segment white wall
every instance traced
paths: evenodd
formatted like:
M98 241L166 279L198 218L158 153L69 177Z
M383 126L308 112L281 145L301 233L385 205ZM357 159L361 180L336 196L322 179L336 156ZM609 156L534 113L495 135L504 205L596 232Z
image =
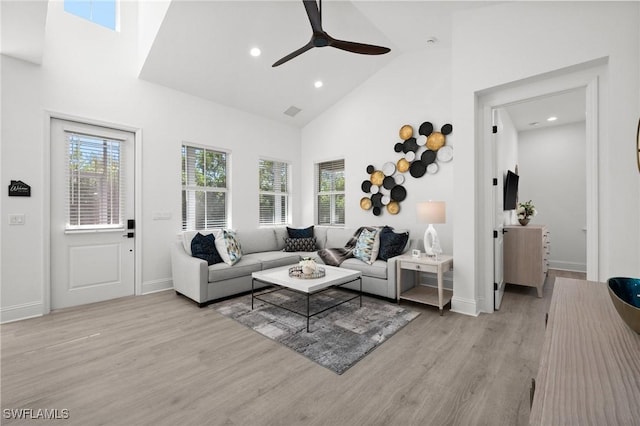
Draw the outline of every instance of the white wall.
M416 203L429 200L441 200L447 202L447 224L435 225L444 253L453 253L452 235L453 227L451 210L453 198L453 177L457 151L456 143L457 139L456 123L451 120L451 52L447 49L430 49L403 55L373 76L354 91L305 127L302 132L302 187L313 188L314 163L337 158L345 158L346 186L346 227L353 228L364 225L389 225L399 229L410 229L412 239L422 240L426 226L416 220ZM406 199L400 203L400 213L392 216L385 209L379 217L360 208L359 201L366 194L361 191L361 182L370 178L365 169L370 164L377 168L390 161L395 163L402 156L394 151L394 145L400 141L399 130L405 123L413 126L416 137L420 124L425 121L433 122L435 130L448 123L453 124L453 131L447 138L447 144L454 147L453 161L441 163L437 174L426 174L420 178L414 178L407 172L405 176ZM306 190L303 194L303 223L314 223L314 193Z
M519 201L532 200L538 212L537 216L531 222L548 225L551 236L551 244L550 267L560 269L586 272L586 166L585 143L585 122L519 132Z
M32 186L32 198L3 196L1 213L2 241L2 257L1 320L6 321L42 313L48 266L45 247L48 222L44 194L49 191L47 173L45 119L47 111L142 129L142 185L139 233L142 237L142 292L171 287L169 245L181 227L180 145L184 141L231 150L231 175L233 228L257 227L258 222L257 163L260 156L283 159L294 164L293 181L299 182L300 130L155 85L137 79L137 8L134 2L122 2L122 32L115 33L63 12L63 2L50 2L45 51L42 67L2 56L2 182L6 186L10 179L21 179ZM9 213L25 213L25 226L8 226L6 218ZM153 211L171 211L171 220L152 220ZM300 211L294 207L294 220L299 221ZM301 188L294 184L294 198Z
M453 117L457 127L457 156L456 169L462 168L466 173L456 173L454 177L454 253L456 264L452 305L455 310L472 314L492 310L488 289L493 285L489 268L491 264L485 256L488 235L484 237L484 201L478 194L484 194L481 165L478 160L482 147L477 132L477 96L479 92L602 58L609 58L600 88L599 142L600 214L600 280L613 275L640 276L640 223L637 215L640 210L640 184L633 156L624 154L633 138L639 110L640 83L638 10L640 6L637 2L511 2L459 12L454 16L452 85L453 91ZM627 199L626 209L613 208L617 199ZM470 215L479 218L475 221L468 220Z

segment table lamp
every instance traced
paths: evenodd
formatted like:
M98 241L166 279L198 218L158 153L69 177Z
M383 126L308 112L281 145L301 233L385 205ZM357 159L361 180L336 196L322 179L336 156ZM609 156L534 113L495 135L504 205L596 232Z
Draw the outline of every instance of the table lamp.
M437 257L442 251L436 231L432 224L439 224L446 223L446 203L443 201L429 201L425 202L417 203L417 216L421 223L428 223L428 227L425 231L424 238L424 243L425 253L429 256L433 256Z

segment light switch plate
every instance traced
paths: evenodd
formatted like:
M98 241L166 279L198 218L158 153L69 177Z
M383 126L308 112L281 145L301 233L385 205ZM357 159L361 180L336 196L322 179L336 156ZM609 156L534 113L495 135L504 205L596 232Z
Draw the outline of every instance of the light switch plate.
M25 215L23 214L9 214L9 225L24 225L25 221Z

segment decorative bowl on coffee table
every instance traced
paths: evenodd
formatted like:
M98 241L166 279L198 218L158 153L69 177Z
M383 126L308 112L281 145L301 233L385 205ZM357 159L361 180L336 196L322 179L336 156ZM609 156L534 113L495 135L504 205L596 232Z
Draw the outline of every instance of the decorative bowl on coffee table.
M615 277L608 280L608 287L610 296L615 308L622 319L631 329L640 334L640 279L636 278Z

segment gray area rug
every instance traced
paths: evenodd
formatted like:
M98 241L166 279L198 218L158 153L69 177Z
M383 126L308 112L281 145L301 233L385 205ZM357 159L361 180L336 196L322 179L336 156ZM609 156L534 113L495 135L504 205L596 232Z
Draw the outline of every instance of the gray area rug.
M255 299L255 309L251 311L251 294L209 305L224 316L231 318L263 335L288 347L338 374L343 373L420 314L388 302L363 296L361 308L358 298L310 318L310 333L306 331L306 318ZM262 298L300 312L306 312L306 295L284 289L277 292L263 295ZM328 306L353 297L353 293L337 289L333 289L311 296L311 313L317 312Z

